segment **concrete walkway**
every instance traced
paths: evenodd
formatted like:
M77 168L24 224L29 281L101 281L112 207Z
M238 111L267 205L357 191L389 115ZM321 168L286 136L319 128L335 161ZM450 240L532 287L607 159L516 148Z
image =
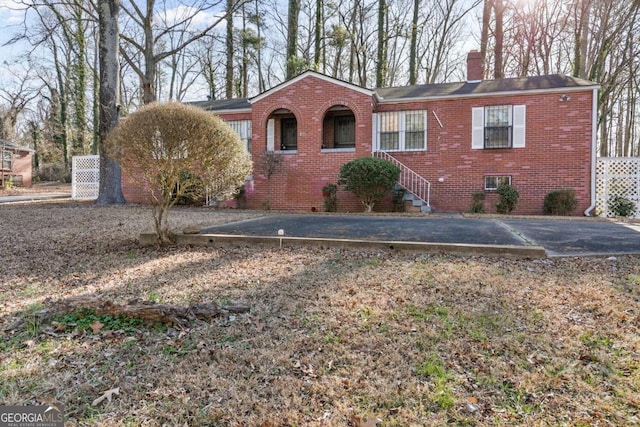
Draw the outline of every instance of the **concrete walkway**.
M10 196L4 196L0 197L0 203L11 203L15 202L36 201L67 198L71 198L71 193L32 193L34 194L29 194Z
M534 257L537 249L542 249L547 256L607 256L629 254L640 254L640 224L622 223L594 218L508 218L480 218L446 217L435 215L424 217L345 215L313 215L283 214L261 217L202 229L200 235L217 236L209 239L209 243L220 241L225 237L262 238L279 239L278 233L280 229L286 239L313 241L320 244L331 241L347 242L352 241L376 243L399 249L399 243L405 243L407 248L419 249L421 244L438 251L447 251L448 246L452 252L479 254L487 253L508 255L519 253L523 256Z

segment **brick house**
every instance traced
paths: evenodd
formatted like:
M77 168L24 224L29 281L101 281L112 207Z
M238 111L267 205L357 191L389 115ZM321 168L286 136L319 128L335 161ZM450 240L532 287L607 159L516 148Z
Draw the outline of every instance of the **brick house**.
M465 82L408 86L370 90L311 71L306 72L253 98L194 103L219 116L236 129L254 159L254 171L246 192L248 208L262 208L269 190L270 208L303 211L324 211L322 189L327 183L336 183L340 166L355 158L374 155L387 158L402 166L401 182L422 209L443 212L468 211L473 193L480 191L486 193L485 210L492 213L497 202L496 187L502 183L511 183L521 194L515 214L541 214L546 193L556 189L574 188L578 199L577 215L593 206L595 198L594 184L596 103L598 84L562 75L556 75L479 81L481 63L477 53L471 52L467 60L469 80ZM268 185L262 158L264 151L275 151L284 159ZM338 207L340 211L362 211L361 207L352 194L338 191ZM378 208L389 210L390 199Z
M3 187L9 182L16 186L30 187L32 183L32 165L34 150L29 148L18 146L6 140L0 140L0 155L2 158L2 165L0 179Z

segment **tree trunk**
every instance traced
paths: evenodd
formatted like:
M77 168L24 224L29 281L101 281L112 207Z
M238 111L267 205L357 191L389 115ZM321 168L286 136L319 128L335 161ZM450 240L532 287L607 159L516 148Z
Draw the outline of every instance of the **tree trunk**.
M247 34L246 17L246 13L245 4L243 1L242 6L242 69L242 87L240 97L244 98L248 98L249 72L248 74L249 61L248 48L247 50L248 43L246 35Z
M145 45L144 52L144 72L142 77L143 103L148 104L156 101L156 93L155 89L156 75L156 61L154 55L154 46L155 44L152 25L153 11L155 0L147 0L147 10L143 24L144 41ZM120 0L116 0L119 8Z
M286 61L286 80L290 79L296 75L298 71L297 62L297 49L298 27L298 20L300 8L300 0L289 0L288 15L287 38Z
M377 53L376 80L376 87L380 88L385 84L387 63L387 38L388 38L386 22L387 9L386 0L379 0L378 13L378 30Z
M54 62L56 71L56 75L58 83L58 99L57 106L59 107L58 114L58 122L57 131L54 137L55 142L61 145L62 154L65 170L69 170L68 130L67 120L67 109L68 101L66 80L63 71L63 65L59 61L57 48L54 44L53 50Z
M495 24L495 35L494 58L494 78L499 79L504 77L503 54L504 28L503 30L504 12L505 8L503 0L495 0L494 4Z
M31 130L31 136L33 147L35 151L34 156L34 167L36 171L39 170L39 158L38 151L40 144L41 135L40 134L40 129L38 128L38 124L34 121L30 121L29 123Z
M100 145L100 174L99 195L96 203L101 205L125 203L121 187L121 173L120 166L112 156L116 150L106 150L106 137L111 130L116 127L118 121L119 65L118 55L119 39L118 18L119 14L120 0L99 0L98 4L100 41L99 45L100 65L100 119L99 123Z
M225 76L225 93L226 99L233 99L233 85L234 81L233 74L234 49L233 34L233 0L227 0L226 11L226 32L225 43L226 53Z
M489 28L491 15L491 11L493 7L493 0L484 0L484 4L483 11L480 44L480 52L482 57L483 69L483 79L485 76L484 74L485 70L485 64L487 64L487 55L489 32Z
M74 121L75 131L72 154L77 155L82 155L86 154L86 95L87 66L85 60L86 42L83 23L82 8L78 7L74 10L75 28L74 40L77 45L76 50L77 54L73 66L74 90L73 98L74 98L75 117Z
M93 86L92 90L93 94L92 115L93 124L91 153L94 155L98 154L100 137L99 134L99 94L100 87L99 66L99 56L97 53L99 50L99 35L95 37L95 51L93 68L92 72L93 78Z
M322 57L322 45L323 31L324 25L323 0L316 0L316 14L315 29L314 52L314 67L316 71L320 71L320 65Z
M420 0L414 0L412 23L411 27L410 44L409 72L409 85L415 85L417 81L417 39L419 10L420 4Z
M263 19L260 13L259 4L259 0L255 0L255 12L257 21L256 25L257 29L258 43L256 55L257 55L258 81L258 92L261 93L265 90L265 84L263 75L262 64L262 34L261 36L262 21Z
M586 59L588 44L588 33L590 14L590 0L578 0L575 5L574 18L575 23L574 36L574 52L573 77L586 78L588 72L586 64Z

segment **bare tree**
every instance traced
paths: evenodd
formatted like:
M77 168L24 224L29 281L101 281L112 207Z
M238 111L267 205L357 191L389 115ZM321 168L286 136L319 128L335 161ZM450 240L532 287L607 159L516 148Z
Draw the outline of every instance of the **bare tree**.
M24 113L30 103L41 95L42 85L33 85L33 70L30 68L23 69L21 66L19 72L16 68L6 67L5 72L12 76L15 85L3 85L0 88L0 99L2 103L0 106L0 139L12 141L16 139L18 133L17 128L20 115Z
M123 57L141 81L142 93L142 102L146 104L155 101L157 97L155 83L158 70L158 64L166 58L180 51L196 41L205 37L217 26L226 19L226 15L217 17L213 15L209 25L184 37L183 41L174 46L170 47L162 43L170 33L187 31L187 27L195 26L194 21L196 15L207 12L219 5L219 1L209 2L201 1L191 6L187 13L176 17L173 21L168 19L163 27L155 27L153 22L156 12L156 0L147 0L144 8L140 7L138 2L131 0L126 5L122 7L122 11L129 19L128 23L129 31L120 35L125 45L120 50ZM235 0L233 9L237 8L242 1Z

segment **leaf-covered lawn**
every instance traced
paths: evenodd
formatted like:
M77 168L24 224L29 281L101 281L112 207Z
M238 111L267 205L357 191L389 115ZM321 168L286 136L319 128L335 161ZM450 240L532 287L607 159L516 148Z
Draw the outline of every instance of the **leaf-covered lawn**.
M337 250L186 248L159 249L137 245L137 234L151 229L151 213L142 207L100 207L71 203L0 205L1 257L0 330L23 318L23 327L0 335L0 403L5 404L34 404L53 397L65 404L70 425L287 426L374 426L395 426L632 425L640 422L640 257L525 260ZM122 303L136 299L184 305L194 302L250 305L251 312L181 326L145 325L125 319L106 319L87 313L41 324L33 314L54 300L92 293ZM175 209L170 219L178 230L187 225L205 226L264 214L200 209Z

